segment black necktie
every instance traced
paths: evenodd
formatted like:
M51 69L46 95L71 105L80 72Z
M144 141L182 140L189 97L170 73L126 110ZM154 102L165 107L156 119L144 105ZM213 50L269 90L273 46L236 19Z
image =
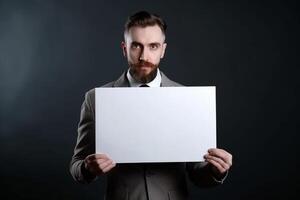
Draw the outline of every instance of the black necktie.
M143 84L138 87L151 87L147 85L147 84Z

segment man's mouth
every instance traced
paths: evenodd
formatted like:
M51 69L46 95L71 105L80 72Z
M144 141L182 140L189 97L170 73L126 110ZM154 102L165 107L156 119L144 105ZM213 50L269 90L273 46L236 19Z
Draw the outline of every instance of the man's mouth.
M139 68L151 68L151 66L145 65L139 65Z
M155 65L149 62L142 61L142 62L136 64L136 67L144 69L151 68L153 68Z

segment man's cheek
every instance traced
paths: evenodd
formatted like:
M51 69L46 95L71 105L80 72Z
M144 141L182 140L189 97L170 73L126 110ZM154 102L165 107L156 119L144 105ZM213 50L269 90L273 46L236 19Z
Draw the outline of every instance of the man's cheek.
M134 54L130 53L132 54L129 54L129 57L132 62L135 63L138 61L138 57L137 59L138 56Z

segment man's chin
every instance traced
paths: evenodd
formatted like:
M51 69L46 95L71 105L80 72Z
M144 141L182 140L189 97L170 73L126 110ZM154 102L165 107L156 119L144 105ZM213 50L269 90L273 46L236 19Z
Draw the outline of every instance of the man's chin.
M137 74L139 74L139 77L146 77L150 75L152 71L144 70L145 71L141 71Z
M139 77L146 77L150 75L152 72L153 74L153 70L151 68L147 67L141 67L141 68L137 70L137 75L138 73Z
M144 83L147 83L153 80L156 76L157 68L154 69L150 67L142 67L138 68L135 68L137 69L130 71L132 72L131 75L137 80Z
M148 81L150 77L150 75L148 74L139 74L136 78L140 81L144 83L148 82Z

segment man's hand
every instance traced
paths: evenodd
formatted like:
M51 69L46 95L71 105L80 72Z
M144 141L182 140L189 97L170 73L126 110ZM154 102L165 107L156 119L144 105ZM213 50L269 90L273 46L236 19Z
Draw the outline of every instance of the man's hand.
M88 156L84 159L85 168L93 174L96 175L100 175L109 171L114 167L117 165L106 155L104 154L92 154Z
M208 150L208 154L204 155L205 161L206 161L211 164L213 168L212 169L214 173L218 176L222 176L223 175L229 170L232 165L232 155L226 151L222 149L214 148Z

